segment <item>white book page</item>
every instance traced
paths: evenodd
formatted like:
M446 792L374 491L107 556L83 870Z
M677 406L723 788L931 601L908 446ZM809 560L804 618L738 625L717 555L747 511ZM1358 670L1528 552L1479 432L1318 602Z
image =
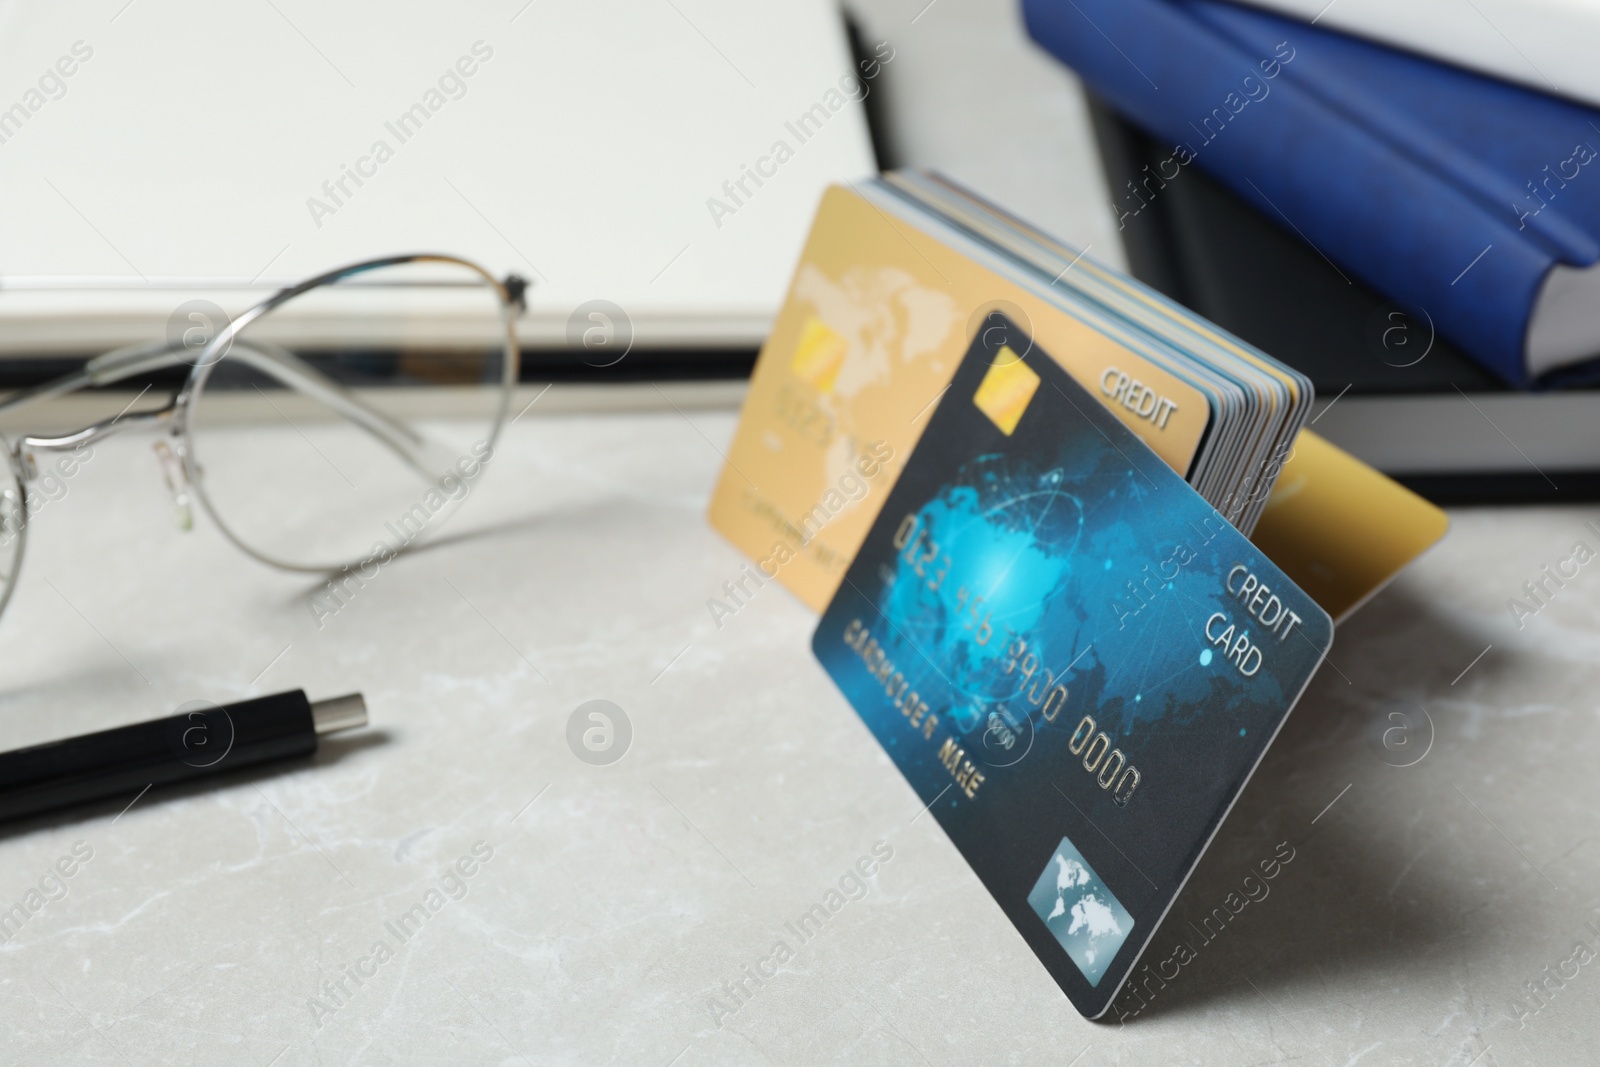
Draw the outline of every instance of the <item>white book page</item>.
M226 6L191 0L97 0L93 3L0 4L0 352L67 350L156 329L184 298L231 288L223 307L251 302L280 285L365 257L424 250L457 254L534 281L524 333L532 342L560 339L569 313L585 300L608 299L628 311L640 343L755 343L766 333L824 186L874 171L857 74L837 8L826 0L752 4L729 0L512 0L474 6L411 2L326 5L304 0Z
M1313 22L1319 26L1366 37L1540 90L1600 106L1600 66L1594 59L1595 42L1600 41L1600 1L1585 0L1332 0L1243 0L1248 3Z

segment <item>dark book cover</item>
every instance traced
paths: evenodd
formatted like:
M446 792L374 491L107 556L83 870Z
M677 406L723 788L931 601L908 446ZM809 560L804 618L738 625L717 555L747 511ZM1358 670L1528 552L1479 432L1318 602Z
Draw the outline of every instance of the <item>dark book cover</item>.
M1330 262L1279 220L1271 219L1194 165L1179 166L1174 177L1173 154L1092 94L1088 98L1089 114L1132 275L1312 378L1322 404L1337 397L1453 394L1456 390L1480 398L1517 392L1442 338L1426 316L1414 314ZM1600 500L1600 470L1563 471L1558 492L1536 472L1397 474L1402 482L1439 503Z

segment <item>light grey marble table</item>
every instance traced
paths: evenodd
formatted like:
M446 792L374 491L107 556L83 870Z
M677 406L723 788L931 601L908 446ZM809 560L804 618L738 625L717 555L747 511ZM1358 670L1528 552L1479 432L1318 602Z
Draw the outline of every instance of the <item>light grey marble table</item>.
M704 521L705 504L734 424L737 390L670 389L677 411L647 387L606 393L613 411L584 411L586 396L558 388L517 425L477 499L487 532L398 559L330 619L308 609L316 584L244 558L206 522L179 533L147 438L109 441L38 516L22 587L0 627L0 742L9 746L286 688L367 694L372 729L328 742L315 761L27 824L0 836L0 912L20 903L29 916L0 947L0 1061L9 1064L745 1063L1492 1064L1591 1062L1600 967L1576 942L1600 952L1596 679L1600 679L1600 565L1586 566L1519 630L1505 602L1580 539L1597 548L1592 509L1457 511L1450 537L1341 628L1333 651L1157 937L1152 961L1191 952L1136 1016L1096 1025L1078 1017L811 657L812 615L776 585L716 625L706 604L745 563ZM623 708L633 735L620 761L596 767L568 746L568 718L592 698ZM874 873L804 941L786 926L819 902L866 856ZM1262 860L1291 850L1268 894L1205 926Z

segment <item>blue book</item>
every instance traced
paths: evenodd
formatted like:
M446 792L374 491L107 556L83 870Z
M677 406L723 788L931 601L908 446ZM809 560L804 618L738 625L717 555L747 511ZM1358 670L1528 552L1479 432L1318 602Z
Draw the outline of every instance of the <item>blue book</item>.
M1022 0L1030 34L1126 115L1172 146L1171 155L1115 194L1123 221L1152 202L1191 165L1202 167L1341 268L1434 323L1438 331L1495 373L1519 386L1593 375L1600 336L1600 111L1308 25L1213 0Z

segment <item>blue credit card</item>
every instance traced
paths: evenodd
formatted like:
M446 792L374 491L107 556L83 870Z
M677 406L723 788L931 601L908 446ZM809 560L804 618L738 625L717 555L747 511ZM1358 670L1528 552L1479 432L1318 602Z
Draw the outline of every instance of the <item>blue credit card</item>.
M1077 1009L1091 1019L1105 1012L1333 641L1330 617L1010 321L998 314L983 324L814 635L815 655Z

